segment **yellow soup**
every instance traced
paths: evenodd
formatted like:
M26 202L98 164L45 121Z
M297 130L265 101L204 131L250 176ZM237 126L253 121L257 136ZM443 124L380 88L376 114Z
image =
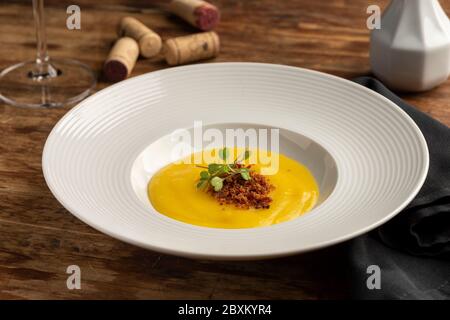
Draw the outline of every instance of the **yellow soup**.
M186 162L169 164L157 172L152 178L148 186L148 196L154 208L160 213L177 220L194 225L216 228L247 228L267 226L294 219L313 208L317 201L319 193L317 185L312 175L306 167L296 161L281 154L277 155L271 152L271 156L278 156L278 170L273 174L266 176L271 184L275 187L269 195L273 200L268 209L246 209L238 208L233 205L222 205L210 194L203 190L196 188L200 173L203 169ZM257 160L252 169L262 174L262 166ZM193 159L202 154L196 153L185 159ZM236 155L242 150L234 149ZM206 163L202 161L202 165L207 165L210 161ZM216 163L221 163L218 157Z

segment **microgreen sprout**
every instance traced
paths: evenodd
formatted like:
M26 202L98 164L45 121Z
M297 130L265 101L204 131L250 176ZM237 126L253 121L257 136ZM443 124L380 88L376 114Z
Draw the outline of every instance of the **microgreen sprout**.
M245 149L245 152L234 159L232 163L227 162L230 153L228 148L224 147L225 148L220 149L218 154L223 163L211 163L206 166L197 166L201 168L207 169L200 172L200 178L197 184L197 188L200 189L211 186L216 193L221 190L223 186L223 182L228 178L235 175L240 175L242 179L247 180L251 180L250 169L241 165L241 162L247 160L250 156L250 151Z

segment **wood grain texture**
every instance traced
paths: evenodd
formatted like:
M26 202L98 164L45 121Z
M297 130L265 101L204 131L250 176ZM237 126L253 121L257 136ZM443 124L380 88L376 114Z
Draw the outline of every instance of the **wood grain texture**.
M69 214L55 199L46 186L41 169L42 149L46 138L54 125L69 109L49 110L29 110L13 108L0 103L0 299L73 298L94 299L203 298L207 299L280 298L311 299L348 297L347 275L345 265L346 244L311 253L277 260L249 262L216 262L179 258L140 249L113 239L94 230ZM306 0L285 1L265 0L218 0L213 2L222 10L222 22L216 31L221 35L222 51L216 61L253 61L285 64L313 69L349 78L370 73L368 56L369 32L365 26L367 1L355 0L312 1ZM99 73L115 36L116 26L122 16L131 15L141 20L165 38L192 33L194 29L181 21L155 8L150 0L72 1L48 0L46 5L50 54L54 57L77 58L93 67ZM30 0L1 2L0 8L0 69L17 62L34 58L34 34ZM422 94L400 94L404 99L446 124L450 126L450 81L435 89ZM82 11L82 31L70 31L65 28L66 9L69 4L78 4ZM80 265L82 272L82 289L70 291L66 287L66 267L72 264ZM158 57L150 60L139 60L131 76L168 67ZM450 0L441 0L446 12L450 14ZM385 7L387 0L369 2ZM97 89L105 88L109 83L100 82Z

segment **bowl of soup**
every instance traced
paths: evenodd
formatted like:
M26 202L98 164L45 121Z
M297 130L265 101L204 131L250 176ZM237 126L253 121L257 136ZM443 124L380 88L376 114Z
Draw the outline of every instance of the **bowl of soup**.
M353 82L319 72L288 66L254 63L213 63L171 68L128 79L98 92L71 109L56 125L48 137L43 151L42 166L47 184L56 198L69 212L97 230L128 243L159 252L195 258L220 259L260 259L291 255L329 246L352 238L376 228L396 215L412 200L424 182L429 164L428 149L423 135L409 116L393 103L380 95Z

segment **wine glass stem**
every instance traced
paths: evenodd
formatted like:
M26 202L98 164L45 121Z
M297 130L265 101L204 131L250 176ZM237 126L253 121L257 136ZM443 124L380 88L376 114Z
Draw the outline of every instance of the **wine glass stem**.
M37 50L36 62L38 66L42 66L46 64L49 59L47 49L47 42L45 26L44 5L44 0L33 0L33 13L35 21L36 30Z

